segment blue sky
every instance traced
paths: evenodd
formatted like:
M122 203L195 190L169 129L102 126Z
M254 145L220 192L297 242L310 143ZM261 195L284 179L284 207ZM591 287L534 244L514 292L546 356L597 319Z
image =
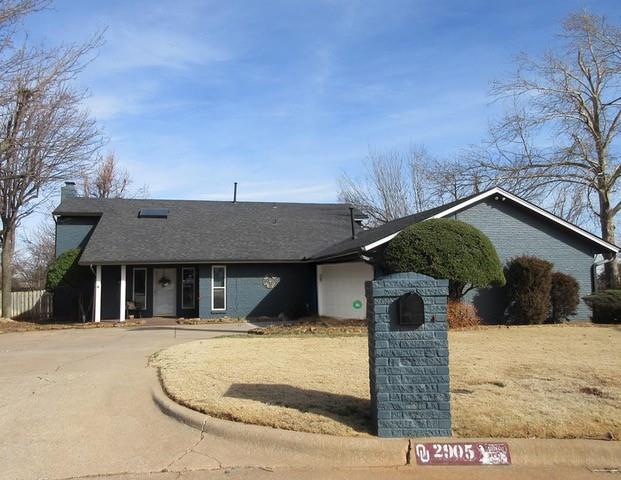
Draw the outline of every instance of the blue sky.
M534 54L554 44L561 20L569 11L585 7L619 22L618 2L611 1L351 1L175 1L57 0L51 9L31 16L24 24L32 40L50 44L85 41L96 31L106 28L105 43L79 80L92 93L88 106L108 137L108 144L138 184L147 183L153 198L230 199L234 180L239 182L240 200L328 202L337 200L337 178L343 171L356 176L370 147L379 150L422 144L434 155L447 157L480 140L495 109L487 97L490 81L505 76L512 70L512 56L523 50Z

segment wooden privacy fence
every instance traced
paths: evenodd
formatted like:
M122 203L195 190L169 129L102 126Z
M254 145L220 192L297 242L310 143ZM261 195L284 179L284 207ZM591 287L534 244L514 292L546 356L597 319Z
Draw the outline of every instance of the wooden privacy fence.
M44 290L35 290L31 291L20 291L11 293L12 304L11 313L11 318L15 319L37 321L47 320L51 319L53 314L52 301L52 294ZM0 303L2 297L0 292Z

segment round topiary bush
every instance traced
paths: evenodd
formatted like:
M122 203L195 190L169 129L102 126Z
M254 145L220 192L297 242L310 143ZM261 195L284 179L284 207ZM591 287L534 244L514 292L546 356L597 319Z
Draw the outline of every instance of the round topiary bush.
M392 240L385 249L384 256L385 267L392 272L417 272L437 278L449 279L450 298L459 300L468 289L493 285L504 285L505 281L501 264L493 244L480 230L464 222L448 219L431 219L407 227Z

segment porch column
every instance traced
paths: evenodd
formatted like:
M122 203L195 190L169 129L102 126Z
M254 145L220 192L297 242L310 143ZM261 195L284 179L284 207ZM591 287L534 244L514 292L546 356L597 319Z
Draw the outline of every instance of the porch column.
M94 322L101 322L101 265L96 265L96 270L95 293L95 303Z
M122 323L126 320L126 265L121 265L121 270L120 293L120 313L119 318Z

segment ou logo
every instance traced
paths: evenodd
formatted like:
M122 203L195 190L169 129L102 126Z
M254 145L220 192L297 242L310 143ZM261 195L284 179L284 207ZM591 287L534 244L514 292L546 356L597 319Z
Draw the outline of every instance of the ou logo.
M419 459L421 463L426 463L430 461L430 453L428 449L422 444L417 444L415 448L417 458Z

